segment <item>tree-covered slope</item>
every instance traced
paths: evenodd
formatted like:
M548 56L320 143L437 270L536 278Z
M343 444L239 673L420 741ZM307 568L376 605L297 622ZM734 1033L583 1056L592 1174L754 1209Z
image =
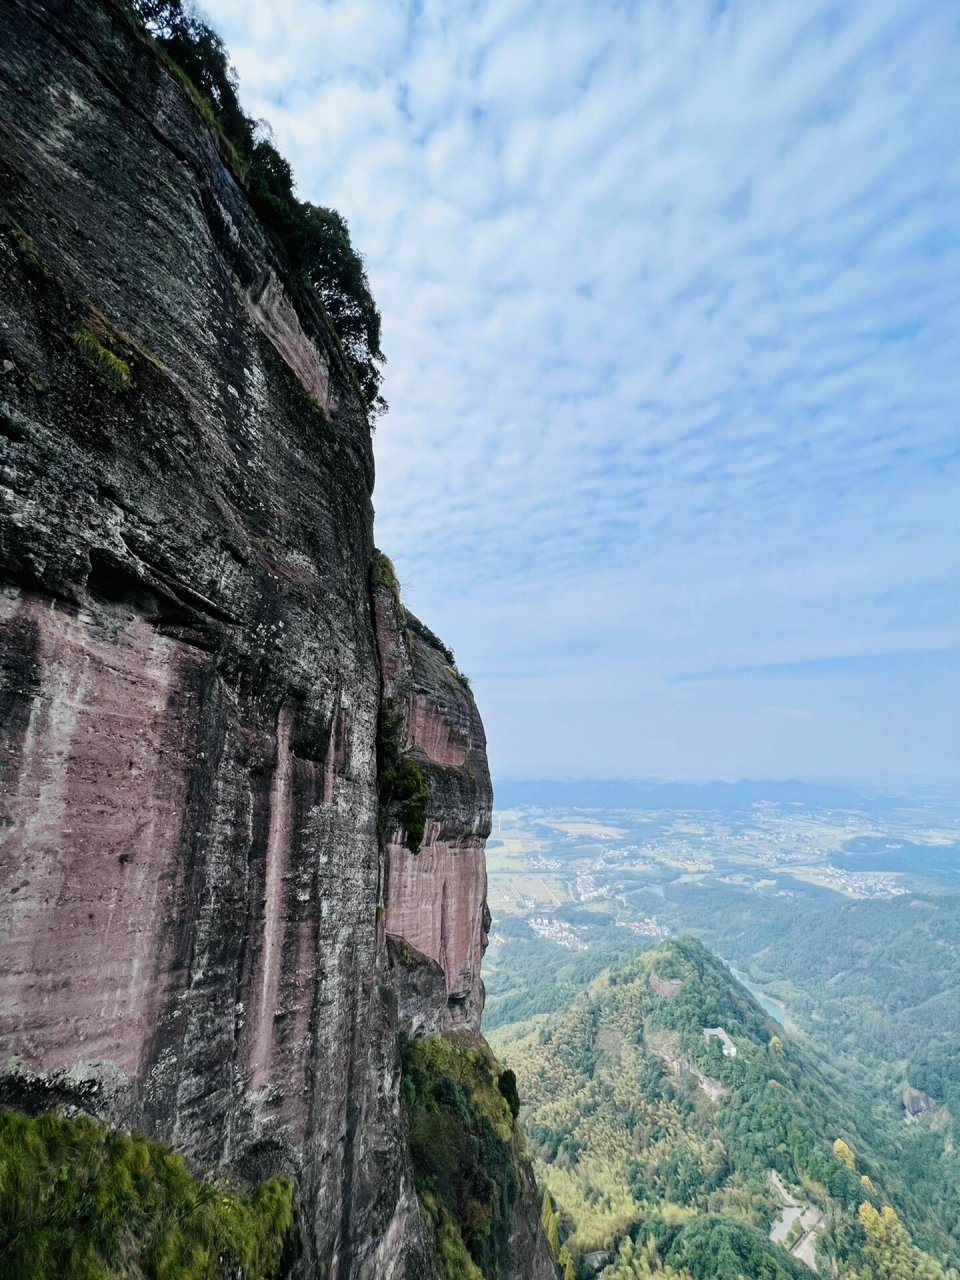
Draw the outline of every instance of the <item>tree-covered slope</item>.
M783 999L798 1022L830 1046L832 1051L862 1062L900 1065L920 1046L940 1041L945 1033L960 1041L960 894L906 895L882 899L854 900L827 893L764 902L759 912L755 893L736 885L700 886L689 893L688 911L702 926L703 939L749 976L761 979L775 995Z
M907 1264L911 1275L943 1275L937 1263L914 1247L890 1205L948 1262L956 1259L947 1232L911 1195L888 1134L878 1127L865 1094L819 1062L813 1051L773 1022L719 960L695 940L666 943L598 979L569 1010L501 1029L493 1038L499 1054L517 1074L527 1130L540 1176L553 1197L544 1214L569 1276L617 1279L663 1272L699 1280L782 1279L809 1274L804 1263L817 1260L821 1274L893 1280ZM797 1256L769 1238L775 1224Z
M0 1111L0 1274L8 1280L221 1280L228 1276L243 1280L266 1280L285 1272L293 1246L293 1183L277 1175L250 1191L224 1181L219 1184L194 1177L174 1150L154 1140L102 1126L83 1116L66 1117L51 1112L34 1118Z

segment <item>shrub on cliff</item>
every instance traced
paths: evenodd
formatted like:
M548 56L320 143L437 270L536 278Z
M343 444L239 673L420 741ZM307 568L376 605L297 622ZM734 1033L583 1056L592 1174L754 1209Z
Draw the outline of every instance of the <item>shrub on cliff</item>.
M407 628L418 636L442 655L450 666L455 667L455 656L453 650L448 646L425 624L408 610L404 610L404 617Z
M519 1116L520 1104L516 1075L512 1070L508 1069L501 1074L498 1083L498 1087L508 1103L512 1115L515 1119Z
M227 1275L248 1280L265 1280L278 1274L293 1221L292 1184L284 1177L273 1177L248 1195L193 1178L179 1156L163 1144L99 1125L85 1117L66 1118L52 1113L33 1118L0 1111L0 1271L7 1280L218 1280Z
M380 394L382 380L381 317L373 299L363 259L352 244L347 223L337 211L298 200L291 166L273 144L268 126L247 116L240 106L237 77L224 42L191 5L183 0L131 0L132 8L163 53L180 74L206 114L225 139L237 161L238 176L245 182L252 206L265 227L280 241L291 263L316 294L330 320L359 393L369 412L376 416L388 407Z
M418 763L404 752L402 739L403 727L402 716L389 704L381 709L378 727L378 778L379 832L381 843L385 843L393 831L401 830L405 846L413 853L419 852L425 833L429 794L426 776Z
M447 1280L500 1276L508 1264L510 1227L518 1186L512 1143L514 1118L500 1083L502 1078L491 1054L479 1045L467 1046L442 1036L403 1042L403 1095L408 1116L410 1148L418 1194L436 1226L439 1254Z

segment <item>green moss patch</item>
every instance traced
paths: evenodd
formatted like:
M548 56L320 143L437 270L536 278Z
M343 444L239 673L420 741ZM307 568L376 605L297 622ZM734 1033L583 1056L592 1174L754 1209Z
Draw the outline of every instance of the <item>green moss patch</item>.
M143 362L159 372L165 372L163 365L154 353L139 345L126 333L113 324L102 311L88 303L85 323L72 333L72 340L80 355L110 389L119 392L127 391L133 383L132 366L138 362Z
M426 775L420 765L403 750L403 718L389 703L381 711L378 728L378 774L379 830L381 843L385 843L392 831L400 829L405 846L413 853L419 852L425 834L429 791Z
M278 1276L293 1221L292 1184L287 1178L274 1176L250 1194L194 1178L178 1155L163 1144L96 1124L86 1117L67 1118L53 1113L34 1118L0 1111L0 1271L9 1280L222 1280L226 1276L254 1280Z
M132 375L130 367L126 361L115 355L92 328L84 326L76 330L72 336L74 344L85 362L112 391L121 392L128 390L132 382Z
M421 1203L434 1224L436 1252L445 1280L484 1280L484 1274L476 1264L467 1249L460 1231L444 1203L430 1192L424 1192L421 1196Z
M495 1280L509 1264L509 1239L514 1204L519 1190L513 1146L514 1121L511 1108L500 1087L501 1076L494 1057L481 1043L463 1043L451 1037L434 1037L403 1042L403 1092L409 1123L409 1140L418 1194L436 1229L437 1251L446 1280Z
M54 276L43 258L34 240L14 220L4 204L0 201L0 231L11 245L23 269L38 283L48 285Z
M26 266L31 270L38 271L42 269L42 261L34 241L20 228L14 225L10 229L10 235L17 253Z

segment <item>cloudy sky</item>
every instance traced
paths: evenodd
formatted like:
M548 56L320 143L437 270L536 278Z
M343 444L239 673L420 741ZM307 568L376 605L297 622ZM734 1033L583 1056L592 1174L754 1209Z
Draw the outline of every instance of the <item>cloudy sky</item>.
M377 427L377 539L395 560L409 605L451 643L475 686L499 777L789 777L874 780L960 776L960 7L947 0L419 0L208 0L207 9L233 53L247 110L268 119L298 175L300 195L345 213L383 313L390 413Z

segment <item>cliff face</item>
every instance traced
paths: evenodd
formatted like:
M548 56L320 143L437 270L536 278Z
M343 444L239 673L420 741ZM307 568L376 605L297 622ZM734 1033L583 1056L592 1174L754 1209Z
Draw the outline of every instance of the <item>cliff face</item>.
M283 1169L296 1179L303 1241L298 1271L331 1279L434 1275L431 1235L414 1194L398 1091L397 1003L382 919L386 866L377 831L377 733L382 674L371 586L373 467L369 428L325 319L277 259L190 97L112 4L9 0L0 22L0 474L0 1102L33 1110L63 1101L167 1139L201 1169L227 1164L254 1178ZM417 641L395 694L431 780L431 815L421 862L392 847L387 928L439 962L446 979L425 1002L430 1027L479 1023L485 911L483 849L491 802L480 721L467 690Z
M384 698L403 715L407 750L426 775L430 795L424 839L418 852L413 853L396 837L389 842L387 853L386 932L404 940L442 968L447 992L442 1027L478 1030L484 1001L480 967L490 921L486 900L485 841L490 831L492 795L483 727L471 692L440 642L400 607L392 588L380 585L376 595L377 636L382 659Z

